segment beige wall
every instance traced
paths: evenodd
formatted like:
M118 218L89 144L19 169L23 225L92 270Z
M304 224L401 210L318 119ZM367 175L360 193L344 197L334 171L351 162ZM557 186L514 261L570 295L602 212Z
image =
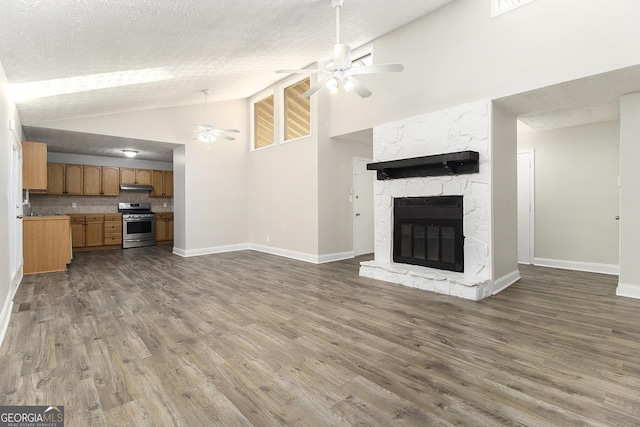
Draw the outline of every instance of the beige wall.
M517 121L515 116L505 111L493 102L492 115L492 124L491 165L492 171L491 184L492 188L491 193L492 201L491 208L493 233L491 246L492 254L491 259L493 264L492 273L493 282L504 280L506 285L518 278L517 247L518 249L517 232L517 154L516 148L517 130ZM510 275L515 275L509 279L505 278Z
M619 122L607 122L540 132L526 131L518 133L518 149L535 149L535 258L603 264L618 265L618 222L614 217L619 214L619 201L617 181L619 174Z

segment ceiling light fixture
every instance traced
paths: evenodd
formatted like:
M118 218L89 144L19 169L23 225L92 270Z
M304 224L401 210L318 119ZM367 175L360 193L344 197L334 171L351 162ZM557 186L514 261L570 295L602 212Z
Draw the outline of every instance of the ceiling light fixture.
M216 129L210 124L202 124L200 125L194 125L198 128L194 131L199 133L195 139L196 139L200 142L209 144L214 142L220 137L232 141L236 139L225 134L228 133L239 133L239 130L235 129ZM205 121L208 121L208 96L209 90L205 89L201 91L205 96Z
M139 152L135 150L125 149L124 149L120 151L122 151L126 157L131 158L135 157L138 153Z

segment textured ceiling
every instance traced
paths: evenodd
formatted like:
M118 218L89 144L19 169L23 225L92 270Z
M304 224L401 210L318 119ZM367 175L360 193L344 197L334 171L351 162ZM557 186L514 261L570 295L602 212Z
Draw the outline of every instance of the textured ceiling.
M335 39L335 12L328 0L191 0L187 1L147 0L72 0L52 1L30 0L0 0L3 19L0 28L0 59L10 84L44 82L37 92L44 94L50 83L58 83L63 89L69 89L69 78L96 76L101 88L16 102L23 125L40 125L50 121L196 103L201 102L201 89L210 88L210 101L246 98L282 78L273 71L282 68L299 68L330 55ZM443 6L453 0L346 0L341 10L341 40L355 48ZM140 83L150 72L159 80ZM117 72L114 83L103 74Z

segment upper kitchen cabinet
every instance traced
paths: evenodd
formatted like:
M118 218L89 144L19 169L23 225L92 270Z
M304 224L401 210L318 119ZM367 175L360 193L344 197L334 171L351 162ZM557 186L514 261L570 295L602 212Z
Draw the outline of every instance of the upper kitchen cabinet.
M66 164L56 163L47 163L47 194L54 195L61 195L65 194L65 182Z
M153 189L150 196L163 197L173 197L173 171L165 171L153 170L152 173L153 183L152 181Z
M84 195L84 165L68 164L66 165L65 180L65 195Z
M119 193L119 168L115 167L88 165L84 165L83 190L84 195L94 195L117 196Z
M23 167L23 189L36 190L41 190L43 191L47 189L47 147L45 143L28 142L24 141L22 143Z
M120 184L133 184L148 185L152 185L152 170L144 169L120 168Z

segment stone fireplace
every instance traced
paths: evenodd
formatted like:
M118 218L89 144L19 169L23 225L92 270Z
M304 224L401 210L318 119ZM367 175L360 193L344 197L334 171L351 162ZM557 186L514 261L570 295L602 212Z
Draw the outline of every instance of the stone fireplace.
M488 99L375 127L374 132L374 163L369 167L379 172L374 188L375 244L375 260L361 263L360 275L372 278L474 300L485 298L518 279L517 269L506 278L495 284L492 260L492 170L491 166L492 132L492 103ZM397 218L399 203L406 212L406 205L436 203L437 198L459 207L462 218L456 223L455 213L443 213L448 207L436 208L437 216L451 216L430 221ZM462 239L462 249L457 252L451 247L456 231ZM428 165L419 167L417 159L427 159Z

